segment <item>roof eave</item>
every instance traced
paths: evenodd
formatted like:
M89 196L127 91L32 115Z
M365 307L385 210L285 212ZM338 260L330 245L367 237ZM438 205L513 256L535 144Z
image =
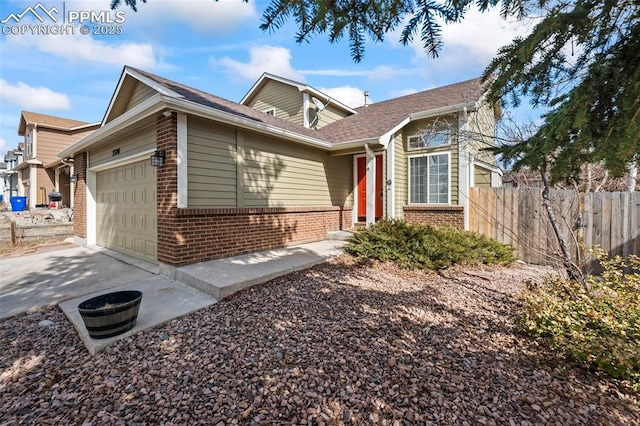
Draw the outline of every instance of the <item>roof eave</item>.
M161 94L180 98L183 96L167 88L161 84L141 74L128 66L124 66L124 67L115 90L112 96L102 121L100 122L101 126L105 125L107 119L110 115L121 88L126 77L130 76L135 79L152 88Z
M80 130L91 127L96 127L101 125L101 122L95 122L93 123L89 123L82 125L77 126L69 128L68 130L71 131L75 131Z
M358 148L363 148L365 144L379 143L379 138L369 138L354 140L332 144L331 151L335 151L347 149Z
M161 111L164 107L161 94L157 93L148 99L142 102L130 110L112 120L108 123L103 125L94 132L84 137L57 154L58 157L63 158L71 156L88 148L97 142L119 130L128 126L154 113Z
M267 78L272 76L264 71L263 73L259 78L254 84L240 101L239 103L245 105L248 101L254 94L262 84L262 82Z
M432 118L438 116L462 112L466 109L468 110L477 108L479 101L470 101L468 102L462 103L438 108L422 111L410 114L409 118L412 121L428 118Z
M308 85L299 83L279 76L264 72L258 80L241 100L239 103L245 105L262 86L264 80L269 79L294 87L301 92L308 92L313 95L322 98L326 101L331 100L331 102L347 112L353 114L357 114L357 111L343 103L316 89Z
M122 129L153 114L168 108L178 111L195 115L266 134L275 136L306 145L326 150L331 150L331 143L266 124L243 118L236 115L198 104L188 100L173 98L157 93L150 98L83 138L56 155L61 158L72 156L78 152L84 151L105 138Z
M501 167L498 166L494 164L489 163L485 161L477 159L474 159L474 163L476 163L483 167L488 169L499 174L499 175L503 176L504 172Z
M326 150L331 150L332 144L326 141L297 133L264 123L258 122L254 120L243 118L231 113L229 113L182 99L172 99L165 99L167 106L183 112L219 121L228 124L270 135L279 137L302 144Z
M310 86L305 86L304 90L300 89L302 91L306 90L311 94L316 96L321 97L327 102L331 101L331 103L338 106L345 111L355 115L359 113L354 109L324 93Z
M380 144L384 146L386 149L394 134L399 131L408 124L413 121L436 117L438 116L456 113L464 111L466 109L475 109L478 105L478 101L474 101L448 106L412 113L406 118L378 138Z

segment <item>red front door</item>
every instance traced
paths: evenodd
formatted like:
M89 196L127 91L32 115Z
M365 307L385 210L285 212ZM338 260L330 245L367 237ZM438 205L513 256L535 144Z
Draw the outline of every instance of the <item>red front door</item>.
M366 219L366 185L366 157L357 157L357 212L358 218ZM382 159L382 155L376 155L376 169L375 198L375 218L378 219L382 217L383 211L383 175L382 170L383 164Z

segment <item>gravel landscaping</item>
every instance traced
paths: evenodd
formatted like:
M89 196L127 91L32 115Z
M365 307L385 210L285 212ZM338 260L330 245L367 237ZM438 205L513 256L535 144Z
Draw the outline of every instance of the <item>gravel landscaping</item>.
M460 268L440 274L402 270L387 264L356 265L346 257L271 281L238 294L211 307L125 339L92 357L62 313L54 307L0 321L0 425L27 424L157 425L184 424L372 424L623 425L640 425L640 395L611 380L584 371L517 332L512 322L513 295L522 289L524 280L539 279L549 270L525 265L472 271Z

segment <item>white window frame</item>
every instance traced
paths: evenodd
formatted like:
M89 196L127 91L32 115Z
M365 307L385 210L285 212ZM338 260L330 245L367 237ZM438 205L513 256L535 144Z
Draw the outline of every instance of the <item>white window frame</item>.
M272 108L270 108L262 111L265 113L272 116L276 116L276 108L274 107Z
M431 133L420 133L409 136L407 142L407 151L415 151L434 148L439 148L451 146L452 140L452 132L449 130L444 130L442 131L438 131ZM434 135L441 135L444 134L448 135L447 143L438 145L429 145L427 138ZM422 143L418 146L412 146L412 140L416 139L421 139Z
M26 130L25 139L25 147L26 155L29 157L33 157L34 150L33 149L34 130L33 126L29 125Z
M452 188L451 173L452 169L451 160L451 151L440 151L438 152L434 152L408 156L407 159L407 185L408 189L407 196L407 205L451 205L451 196ZM448 176L447 199L447 203L411 203L411 159L415 158L435 156L437 155L447 155ZM428 191L429 183L427 180L427 200L430 196ZM427 173L427 179L429 179L429 173Z

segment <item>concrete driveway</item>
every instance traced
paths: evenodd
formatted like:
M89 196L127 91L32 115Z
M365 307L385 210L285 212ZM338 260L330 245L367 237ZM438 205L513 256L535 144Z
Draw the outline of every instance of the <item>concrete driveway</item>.
M26 256L0 259L0 319L26 312L35 307L58 305L73 324L90 352L94 355L112 342L142 330L216 303L218 298L222 298L242 289L297 270L304 269L341 254L344 240L319 242L188 265L176 269L175 277L178 281L158 273L159 267L119 253L97 247L74 247ZM77 308L79 303L97 294L125 289L143 291L143 296L136 326L124 334L107 339L90 339Z
M142 330L216 303L216 299L186 285L157 274L157 266L153 265L107 250L102 253L91 248L72 247L49 252L0 260L0 319L27 312L33 308L52 305L58 305L76 328L87 349L94 355L113 342ZM94 295L123 289L140 290L144 294L136 326L126 333L106 339L90 339L77 308L78 304Z
M63 301L116 287L156 276L151 273L98 252L82 247L71 247L52 252L9 258L0 260L0 319L26 312L31 308L58 304Z

